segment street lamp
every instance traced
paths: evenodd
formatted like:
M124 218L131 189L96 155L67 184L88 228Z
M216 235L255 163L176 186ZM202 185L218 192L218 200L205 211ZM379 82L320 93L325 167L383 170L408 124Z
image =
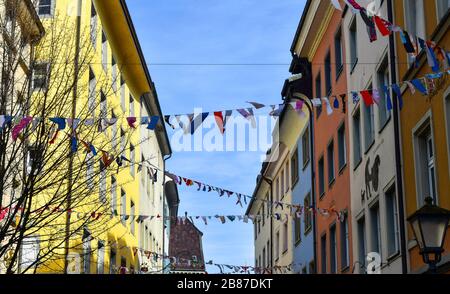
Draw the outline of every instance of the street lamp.
M425 205L410 216L407 219L411 226L419 246L420 252L425 263L429 265L429 268L432 273L436 273L437 267L437 263L439 263L441 259L441 255L444 250L443 245L445 238L447 228L450 218L450 211L439 207L433 204L433 200L430 196L425 199Z

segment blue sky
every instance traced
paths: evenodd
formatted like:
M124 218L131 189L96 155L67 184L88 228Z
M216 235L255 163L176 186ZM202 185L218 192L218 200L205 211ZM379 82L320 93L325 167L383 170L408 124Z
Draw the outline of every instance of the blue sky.
M256 101L269 104L281 103L280 93L284 81L289 75L288 69L291 58L289 49L304 6L304 0L225 0L221 1L201 0L126 0L151 74L155 83L163 113L168 114L189 113L200 107L205 111L248 107L244 101ZM255 179L261 165L260 152L175 152L168 163L168 169L174 173L227 189L251 195L255 185ZM253 225L240 222L221 224L215 219L206 226L200 221L196 221L196 225L203 233L203 246L205 259L220 263L239 265L254 265ZM195 188L182 186L179 190L181 200L180 215L187 211L189 215L215 215L244 214L246 209L235 205L235 199L219 198L216 193L197 192ZM178 64L277 64L273 65L183 65ZM209 267L207 272L217 272L217 268Z

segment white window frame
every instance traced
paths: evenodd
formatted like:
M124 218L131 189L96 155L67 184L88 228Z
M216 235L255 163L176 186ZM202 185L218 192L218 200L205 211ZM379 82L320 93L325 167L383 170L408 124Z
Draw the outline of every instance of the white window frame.
M442 16L439 15L441 11L440 12L440 7L438 3L439 3L438 0L435 0L436 6L436 10L437 22L440 23L440 22L446 14L446 11L445 13L444 11ZM449 7L450 5L450 0L446 0L448 4Z
M111 193L110 191L111 197L111 208L112 216L115 216L115 213L117 213L117 179L115 176L111 176L111 187L110 185Z
M56 0L50 0L50 14L40 14L39 11L40 4L40 0L39 1L36 6L36 12L40 18L48 18L53 17L55 9L55 4Z
M22 274L24 270L29 268L31 269L37 266L37 264L36 264L32 267L30 267L33 263L37 261L39 257L40 247L40 240L39 236L28 236L23 239L21 246L20 255L20 256L19 270ZM31 254L34 256L30 257L27 256Z
M444 111L445 125L446 130L447 150L448 168L450 171L450 86L444 93L444 97L443 101L444 105Z
M415 177L416 189L416 194L417 208L422 207L425 203L423 199L429 195L424 195L424 186L427 183L423 183L421 172L422 165L421 161L421 157L420 141L423 133L425 129L429 127L431 135L433 139L433 154L436 155L436 152L434 138L433 118L432 113L430 108L425 114L419 121L413 129L411 134L412 136L413 147L414 161ZM434 201L436 205L439 205L439 192L437 183L438 181L436 170L435 171L435 181L436 193Z
M94 5L94 3L92 0L91 7L90 27L90 39L93 46L94 50L97 48L98 34L98 15ZM95 14L96 15L92 15L92 9L94 10Z

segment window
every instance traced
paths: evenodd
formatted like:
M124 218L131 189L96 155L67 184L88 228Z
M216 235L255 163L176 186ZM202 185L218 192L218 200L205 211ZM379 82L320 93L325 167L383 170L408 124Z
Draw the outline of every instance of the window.
M285 253L288 249L288 222L285 222L283 225L283 253Z
M279 177L277 177L276 182L275 189L276 201L279 201L280 200L279 195L279 181L280 181Z
M284 197L285 191L285 174L284 167L283 169L282 167L280 180L281 184L281 199L285 198Z
M301 241L301 217L296 215L294 217L294 235L295 245L298 245Z
M309 127L307 127L302 137L302 150L303 164L303 168L305 168L308 163L310 159L310 138Z
M278 232L277 231L276 235L275 254L276 254L275 257L277 261L279 257L280 236L280 233Z
M335 53L335 63L336 79L339 77L343 69L343 63L342 44L342 33L340 27L338 31L336 34L334 39Z
M258 234L258 230L257 229L258 223L256 222L254 222L254 237L256 241Z
M327 272L327 251L326 247L327 247L326 239L326 235L323 235L321 238L321 272L322 274L326 274Z
M116 257L117 259L116 251L112 249L111 248L109 262L110 269L109 273L112 274L116 273L115 272L116 262L117 264Z
M107 100L106 96L103 91L100 91L100 117L102 118L106 118L107 116Z
M92 68L90 68L89 71L89 87L88 106L88 110L91 117L92 118L96 117L95 116L96 100L96 80L95 75L93 72Z
M298 155L298 148L296 148L291 158L291 180L292 186L294 186L298 180L299 176L298 171L299 173Z
M84 228L82 240L83 256L83 272L84 274L88 274L90 273L90 269L91 249L91 236L88 230Z
M127 224L125 222L125 221L126 209L126 194L124 190L122 188L121 190L121 220L123 225Z
M117 182L115 177L113 176L111 176L111 209L113 216L117 214Z
M49 63L36 63L33 68L32 81L32 85L33 91L38 91L47 90L48 86Z
M263 248L262 253L262 267L265 268L266 266L266 250L267 249Z
M130 206L130 230L132 235L136 234L135 233L135 219L134 221L135 213L135 205L133 201L131 201Z
M447 143L448 153L447 153L449 157L448 159L449 163L449 170L450 168L450 92L448 92L445 99L445 115L446 121L447 139ZM450 87L449 90L450 91Z
M134 99L132 95L130 93L129 100L129 111L130 117L133 117L134 115Z
M28 236L23 239L21 246L20 257L20 271L22 272L32 267L38 260L40 249L40 241L38 237L30 236Z
M36 146L30 146L29 148L28 146L27 163L27 173L37 175L43 168L43 149Z
M104 70L107 71L108 54L107 49L108 51L108 47L106 35L104 31L102 31L102 65Z
M261 205L262 213L261 217L262 221L262 225L264 228L266 215L265 210L265 205L264 203Z
M360 269L359 273L360 273L364 272L365 268L366 252L366 244L365 223L365 219L366 218L362 217L358 220L357 224L358 238L358 266Z
M354 17L351 24L349 29L350 49L350 59L351 67L351 71L352 73L358 61L358 57L357 52L358 48L357 47L357 21L356 17Z
M39 0L38 9L38 15L41 16L47 16L52 15L52 9L53 5L52 0Z
M382 89L382 87L390 84L389 79L389 74L387 57L383 62L381 67L380 68L377 73L377 80L379 91L380 100L378 104L378 112L380 129L382 129L385 125L390 117L390 113L387 107L386 98L387 98L385 93Z
M112 58L112 62L111 60L112 66L112 87L115 94L117 91L117 78L118 80L117 67L116 61L113 55Z
M337 253L336 234L336 225L333 225L330 229L330 238L329 242L330 248L330 273L336 273L337 267Z
M112 144L112 148L115 150L117 147L117 123L114 123L112 126L112 138L111 142ZM113 120L117 118L114 112L115 111L111 111L111 117Z
M257 219L258 229L258 234L260 234L261 230L261 215L259 214L257 215L258 221Z
M328 97L331 93L332 87L331 79L332 81L331 66L331 57L330 52L328 52L325 59L325 90Z
M447 12L450 8L450 0L436 0L437 10L437 15L439 22L445 16Z
M123 274L121 273L126 273L126 268L127 264L126 257L122 256L121 257L121 269L120 273Z
M348 218L347 214L344 214L344 217L340 224L340 238L341 258L341 269L343 269L347 268L350 264L349 256L350 258L349 249L349 233L348 222Z
M123 153L125 150L126 140L125 136L125 132L121 127L120 134L120 148L121 150L119 151Z
M106 168L103 163L104 162L100 161L99 168L100 179L99 192L99 199L101 203L106 203L107 199L106 194L106 188L107 190L106 184L107 186L106 179Z
M269 244L270 245L269 241L267 241L267 246L266 244L267 252L267 265L269 266L271 262L271 257L270 255L271 251L270 253L270 248Z
M387 251L388 257L395 255L399 250L399 239L400 237L398 219L398 212L396 200L396 190L394 186L387 191L385 196L386 206L387 240Z
M94 155L91 153L89 153L86 157L86 165L87 169L86 180L87 185L89 189L93 189L94 187Z
M98 23L98 19L96 10L94 4L94 3L92 0L91 7L91 13L90 32L90 36L92 44L94 48L95 49L97 45L97 37Z
M310 192L305 196L304 201L304 221L305 231L305 235L311 230L312 226L312 211L309 210L309 209L311 205L311 194Z
M360 133L361 127L360 114L360 110L358 109L353 116L353 141L354 167L358 166L362 158L361 149L361 131Z
M405 14L405 21L406 27L405 29L412 38L416 36L426 40L424 10L424 5L423 0L404 0Z
M371 105L367 106L365 103L361 103L364 110L364 127L365 147L365 151L367 151L372 145L375 139L374 128L374 119L373 106Z
M347 161L346 154L346 147L345 128L345 121L338 130L338 150L339 170L342 170L344 166L345 166Z
M380 215L379 207L378 203L376 204L370 208L370 223L371 249L370 247L371 252L375 252L381 255L382 254L381 250L381 246Z
M318 164L319 176L319 194L321 198L325 192L324 183L324 160L322 156L319 160Z
M99 240L98 242L98 246L97 259L98 257L97 264L97 274L104 274L104 265L105 249L105 245L103 241Z
M334 141L331 141L327 148L327 152L328 168L328 183L330 184L334 181L335 177L334 158Z
M135 175L135 148L131 143L130 146L130 173L133 178Z
M321 87L321 76L320 72L319 72L315 80L315 91L316 93L315 97L320 99L322 98ZM322 105L315 107L316 111L316 118L320 118L319 117L322 111Z
M123 77L122 73L120 77L121 91L120 95L121 97L121 106L123 111L125 111L125 81L123 78Z
M429 196L433 198L436 204L437 197L435 171L434 144L429 119L423 125L419 130L415 132L414 139L416 170L416 181L418 185L419 207L425 204L424 199Z
M289 168L289 158L286 162L285 169L285 189L284 193L287 193L288 192L290 188L290 184L289 179L290 181Z

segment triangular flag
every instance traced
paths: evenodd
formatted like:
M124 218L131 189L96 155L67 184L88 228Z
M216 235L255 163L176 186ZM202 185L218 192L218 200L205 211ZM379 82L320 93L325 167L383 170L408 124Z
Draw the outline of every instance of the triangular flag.
M327 110L327 114L330 115L333 113L333 110L330 104L328 97L323 97L325 98L322 98L325 102Z
M369 90L365 90L360 92L362 96L366 106L369 106L374 104L373 98Z
M12 132L12 138L15 142L22 130L26 128L27 126L33 119L31 116L27 116L27 117L22 118L18 124L13 127Z
M225 130L224 125L223 116L221 111L217 111L219 112L214 112L215 121L216 121L218 127L221 134L224 134Z
M385 95L386 101L387 110L390 111L393 109L392 102L391 100L389 88L385 85L382 86L382 87L384 91Z
M155 130L158 122L159 120L159 116L152 116L150 119L150 120L147 126L147 129L151 130Z
M382 35L382 36L386 36L390 35L389 24L386 20L383 19L376 15L374 15L374 20L376 25L378 29Z
M255 102L251 102L247 101L247 103L251 104L255 109L259 109L265 107L265 105L260 103Z
M342 11L342 7L340 5L339 0L331 0L332 5L337 9L341 11Z
M376 103L378 106L381 99L379 92L379 90L377 89L373 89L372 91L372 95L374 103Z
M335 98L333 102L333 106L335 109L339 109L340 108L339 101L337 96L333 97Z
M191 125L191 129L190 127L191 133L191 135L193 135L199 126L202 124L209 114L210 113L205 112L198 115L192 120Z
M397 99L399 103L399 106L400 110L401 110L403 106L403 102L401 90L399 86L397 85L399 84L393 84L392 87L393 91L396 93Z
M134 129L137 128L134 125L134 124L136 121L136 117L127 117L126 119L129 126Z
M421 92L422 94L427 95L427 90L421 82L420 79L415 79L410 82L415 86L417 90Z

